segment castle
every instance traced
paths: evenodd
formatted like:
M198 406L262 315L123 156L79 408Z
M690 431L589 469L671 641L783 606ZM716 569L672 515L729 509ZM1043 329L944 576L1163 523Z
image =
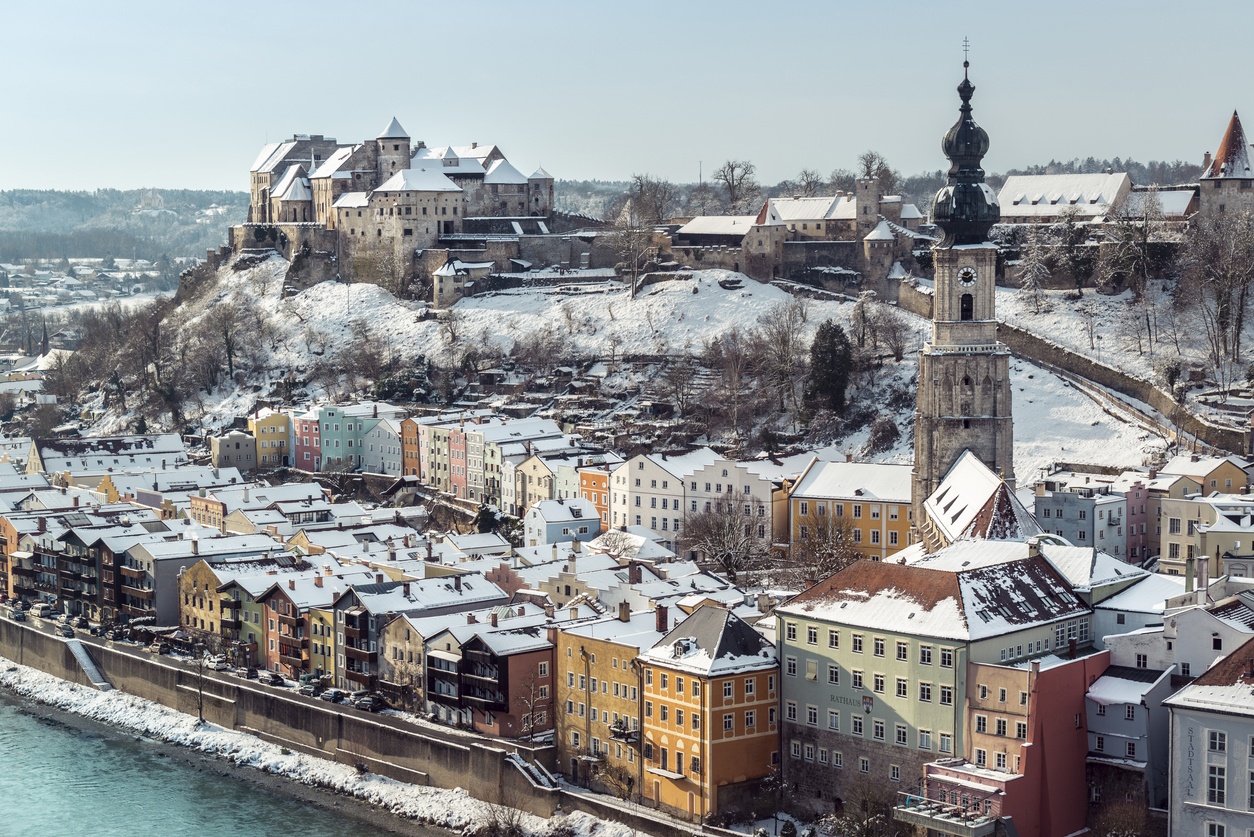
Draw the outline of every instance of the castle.
M347 281L370 281L404 294L412 278L429 274L419 254L453 241L470 247L500 234L547 233L554 202L554 178L541 168L524 176L496 145L433 148L411 138L395 117L376 138L347 146L320 135L294 135L291 140L265 145L250 170L250 202L248 222L232 230L232 247L237 251L258 246L275 247L287 257L320 255L323 268L311 280L337 277Z

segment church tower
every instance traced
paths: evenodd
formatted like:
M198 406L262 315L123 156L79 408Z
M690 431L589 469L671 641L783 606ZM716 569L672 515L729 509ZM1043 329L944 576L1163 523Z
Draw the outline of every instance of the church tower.
M988 240L989 229L1001 218L996 194L985 182L981 162L989 147L988 134L974 122L970 100L975 89L968 79L964 60L964 79L957 89L961 99L960 118L943 137L942 150L951 163L947 185L938 192L933 202L933 219L944 235L933 251L935 282L932 335L921 351L915 422L915 451L912 498L915 528L922 530L927 525L922 507L963 452L968 450L1013 488L1014 482L1009 349L998 341L994 291L997 250Z

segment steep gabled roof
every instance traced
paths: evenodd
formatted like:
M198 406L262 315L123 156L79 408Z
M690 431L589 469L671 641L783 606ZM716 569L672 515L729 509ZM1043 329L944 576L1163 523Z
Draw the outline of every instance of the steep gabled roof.
M966 538L973 538L989 540L1025 540L1033 535L1040 534L1042 530L1033 517L1010 490L1003 480L980 509L960 536Z
M490 184L522 185L527 183L527 178L506 160L502 159L494 161L488 168L483 182Z
M707 676L720 676L778 666L778 659L774 645L741 619L722 607L708 605L699 608L640 656L648 662Z
M1201 177L1206 178L1254 178L1254 172L1251 168L1248 146L1238 114L1235 110L1210 167Z
M396 117L393 117L387 127L378 135L377 139L409 139L409 136L400 124Z
M1033 517L1008 488L1002 478L995 474L968 449L962 453L933 493L925 502L924 511L945 541L951 543L964 537L1006 540L1023 540L1043 532Z
M395 173L375 190L381 192L400 192L404 191L427 192L461 192L462 188L453 183L441 170L420 167L401 170Z

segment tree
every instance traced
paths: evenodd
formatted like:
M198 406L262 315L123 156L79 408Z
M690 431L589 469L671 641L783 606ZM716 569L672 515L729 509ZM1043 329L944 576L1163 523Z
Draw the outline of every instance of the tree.
M820 820L820 829L823 833L843 837L892 837L907 832L908 828L897 824L892 816L893 794L882 784L876 782L864 774L856 780L849 789L849 798L845 799L837 812Z
M1027 301L1031 306L1034 314L1041 314L1044 303L1044 283L1050 278L1050 271L1039 228L1031 225L1027 231L1025 241L1021 249L1020 272L1020 286L1019 297Z
M635 174L632 180L632 199L642 220L652 225L661 224L671 218L678 203L679 195L677 187L671 182L645 174Z
M684 415L688 408L693 392L693 385L697 377L697 367L691 356L684 354L667 363L662 376L668 394L680 415Z
M1183 298L1195 305L1201 317L1210 359L1217 367L1241 361L1242 340L1251 286L1254 282L1254 216L1247 212L1234 213L1199 219L1188 233L1180 257L1183 274Z
M1093 249L1088 246L1088 229L1082 225L1077 207L1070 205L1061 214L1061 221L1057 228L1059 237L1058 244L1064 265L1074 282L1077 294L1082 295L1084 282L1089 279L1093 272Z
M727 211L731 214L747 214L752 206L756 203L760 195L760 187L755 178L756 169L753 163L747 161L729 160L713 172L712 179L723 187Z
M838 415L843 415L845 408L845 393L852 369L853 353L849 339L842 328L830 319L820 325L810 349L810 365L805 392L806 401L814 409L830 409Z
M822 580L866 557L854 544L852 519L836 512L835 504L830 504L823 514L814 513L806 517L805 534L792 542L790 549L790 568L793 581ZM812 507L817 511L817 503L811 503Z
M630 199L607 234L607 240L612 250L619 259L616 270L620 276L626 277L630 288L630 295L633 300L638 292L639 278L642 269L651 259L655 252L653 240L653 225L645 222L638 211L635 200Z
M891 168L884 157L874 150L869 150L858 156L859 178L869 178L877 180L880 193L885 195L895 193L901 178L900 173Z
M762 567L769 556L769 533L760 538L756 531L759 520L765 520L765 504L758 500L728 494L707 503L709 508L687 514L684 520L680 541L681 549L697 552L704 561L718 565L731 580L735 580L738 573Z
M828 177L828 185L831 190L835 192L851 192L855 189L857 176L851 171L847 169L834 169Z
M803 330L808 314L808 309L803 299L796 299L777 304L759 318L760 329L755 342L756 366L778 398L780 411L791 405L795 409L798 405L798 383L803 380L806 356L803 341Z
M704 358L704 365L715 370L720 376L721 390L727 401L733 433L738 439L741 434L741 409L753 363L752 339L735 325L714 340L707 346Z

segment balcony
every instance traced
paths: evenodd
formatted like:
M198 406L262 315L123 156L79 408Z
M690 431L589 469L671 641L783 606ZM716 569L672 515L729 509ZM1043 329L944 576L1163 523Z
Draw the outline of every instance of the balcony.
M123 577L140 580L146 578L146 572L141 569L124 565L119 568Z
M966 809L932 800L911 793L898 793L899 802L893 809L894 820L914 826L955 837L983 837L994 834L997 824L997 818L973 809Z
M23 578L32 578L35 573L35 569L19 564L14 564L10 570L10 574L13 576Z
M141 617L152 616L153 612L151 609L130 604L131 603L123 603L120 607L121 611L133 617Z
M343 629L346 640L360 640L365 638L365 632L360 628L346 621Z
M304 669L306 660L300 648L279 643L279 655L281 663L297 669Z
M359 684L365 688L372 687L373 675L363 672L351 670L345 670L344 674L346 679L354 683Z
M223 612L220 621L221 626L223 630L239 631L242 626L242 621L237 615L233 616L227 614L227 612Z
M154 599L154 591L147 589L129 586L124 584L121 589L123 594L130 597L144 601L149 602Z
M300 626L302 620L297 616L287 615L280 613L278 616L278 621L280 625L286 625L292 627Z
M346 644L343 647L344 652L347 659L355 660L361 662L374 662L377 657L376 653L369 651Z

